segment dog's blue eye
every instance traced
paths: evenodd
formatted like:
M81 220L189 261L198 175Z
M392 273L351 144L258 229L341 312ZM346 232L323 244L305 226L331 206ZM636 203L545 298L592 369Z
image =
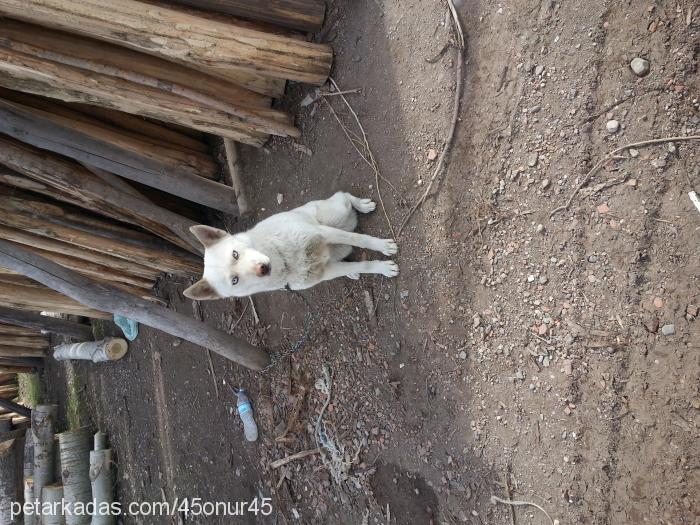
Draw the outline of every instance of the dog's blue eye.
M233 276L231 280L232 285L234 285L238 284L239 280L239 277L237 276Z
M238 260L239 259L239 255L237 251L234 250L232 253L232 256L234 260Z

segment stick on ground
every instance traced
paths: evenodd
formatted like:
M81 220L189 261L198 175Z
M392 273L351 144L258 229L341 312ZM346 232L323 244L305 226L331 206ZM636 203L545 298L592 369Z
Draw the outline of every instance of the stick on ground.
M435 170L424 192L408 213L402 222L397 232L398 237L412 217L415 212L423 203L429 195L436 180L442 172L447 157L451 149L455 134L460 111L460 104L463 87L463 68L465 48L465 43L460 20L454 5L453 0L448 0L449 5L455 27L457 31L458 39L457 76L457 86L455 91L455 95L451 125L449 134Z

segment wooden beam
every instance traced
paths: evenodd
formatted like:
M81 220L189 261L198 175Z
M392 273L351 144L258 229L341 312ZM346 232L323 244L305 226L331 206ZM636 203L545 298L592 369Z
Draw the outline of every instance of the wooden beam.
M9 227L21 229L39 235L79 246L89 251L96 251L157 269L161 271L182 275L197 275L201 269L201 263L189 254L172 249L153 247L106 236L56 221L51 221L47 211L52 209L55 215L60 214L61 209L59 207L3 195L4 212L0 217L0 223Z
M36 312L47 311L58 313L78 315L94 318L105 319L112 319L112 315L85 306L74 300L44 286L35 288L7 283L3 283L0 287L0 306Z
M152 151L160 151L156 145L121 137L107 129L67 119L0 99L0 131L21 141L42 149L51 151L140 183L150 186L226 213L237 213L234 190L224 185L199 176L196 166L170 165L153 158ZM171 212L164 211L151 204L162 215L167 212L181 220L182 218Z
M179 95L112 76L93 72L21 53L9 48L0 48L0 86L70 102L83 102L140 115L197 129L205 132L228 137L255 146L262 146L270 134L282 136L298 136L299 132L290 125L290 119L286 114L272 109L260 108L249 108L243 118L243 109L237 115L219 110ZM249 115L258 115L254 120Z
M323 23L325 12L325 3L321 0L268 0L264 2L256 2L248 0L171 0L171 2L188 6L241 17L246 19L264 22L305 32L313 32L319 30Z
M49 341L46 337L39 334L31 336L24 336L0 334L0 346L7 346L45 350L49 348Z
M0 307L0 321L10 324L50 333L54 333L71 337L82 340L93 339L92 326L74 322L63 319L4 307Z
M270 363L270 357L266 352L222 331L207 327L202 323L181 314L153 304L107 285L103 285L60 266L44 258L0 240L0 265L49 286L86 305L116 314L122 315L209 349L229 359L254 370L260 370Z
M177 62L222 78L233 75L233 83L237 72L248 72L270 77L322 85L328 78L332 60L332 52L329 46L301 41L290 38L239 27L231 23L220 22L170 9L135 0L113 0L106 4L100 0L0 0L0 12L8 17L88 36Z

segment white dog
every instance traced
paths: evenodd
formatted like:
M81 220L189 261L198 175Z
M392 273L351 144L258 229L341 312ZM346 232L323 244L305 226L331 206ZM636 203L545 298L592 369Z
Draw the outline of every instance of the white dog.
M306 289L324 281L345 276L356 280L362 272L394 277L400 272L394 261L343 262L354 246L381 252L389 257L399 251L395 240L385 240L353 232L357 225L356 211L369 214L377 205L369 199L361 199L344 192L339 192L329 199L310 202L298 208L271 216L247 232L234 235L205 225L192 226L191 231L205 247L203 278L184 292L185 296L195 300L202 300L248 296L260 292L277 290L288 287L294 290Z

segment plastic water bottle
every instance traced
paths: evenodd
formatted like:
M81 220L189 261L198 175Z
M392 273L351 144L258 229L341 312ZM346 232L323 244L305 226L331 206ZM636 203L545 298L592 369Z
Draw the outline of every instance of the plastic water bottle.
M253 408L245 390L240 388L239 390L235 391L237 398L237 409L244 426L244 433L247 440L253 442L257 440L258 436L258 429L254 417Z

